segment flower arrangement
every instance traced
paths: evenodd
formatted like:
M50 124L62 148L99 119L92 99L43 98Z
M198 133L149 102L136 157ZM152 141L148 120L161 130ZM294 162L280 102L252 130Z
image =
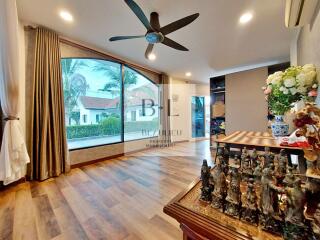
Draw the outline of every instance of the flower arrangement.
M298 128L296 132L297 137L303 136L308 140L308 145L304 149L304 157L312 164L308 164L307 175L320 175L320 171L317 167L316 163L318 159L320 152L320 109L312 103L307 103L305 108L298 112L294 121L296 127Z
M279 71L272 74L267 78L266 82L267 86L263 87L264 92L270 109L273 114L278 115L283 115L292 108L292 104L302 99L306 99L318 96L317 95L317 90L318 86L316 70L315 66L312 64L307 64L303 66L296 66L290 67L284 71Z

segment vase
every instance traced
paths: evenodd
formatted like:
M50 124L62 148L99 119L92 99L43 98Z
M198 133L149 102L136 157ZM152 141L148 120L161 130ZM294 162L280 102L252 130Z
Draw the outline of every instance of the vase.
M283 115L277 115L275 116L275 120L271 125L272 133L274 137L276 137L287 136L289 133L289 124L285 123L283 119Z

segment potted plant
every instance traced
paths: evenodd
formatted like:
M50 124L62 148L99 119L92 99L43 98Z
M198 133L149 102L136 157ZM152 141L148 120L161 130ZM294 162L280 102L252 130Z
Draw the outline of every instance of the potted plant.
M275 137L288 135L289 125L283 121L284 114L288 112L293 106L297 102L303 99L308 101L313 100L317 93L318 83L317 84L316 70L314 64L309 64L302 66L294 66L290 67L284 71L279 71L272 74L267 78L266 82L267 86L263 87L264 92L266 95L266 99L268 102L268 106L270 110L275 116L275 121L271 125L272 132Z

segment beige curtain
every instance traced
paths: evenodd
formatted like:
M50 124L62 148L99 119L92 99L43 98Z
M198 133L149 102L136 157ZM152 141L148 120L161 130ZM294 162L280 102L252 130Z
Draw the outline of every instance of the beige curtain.
M44 180L48 178L57 176L60 174L69 170L70 166L67 147L65 126L63 93L62 78L60 59L59 37L56 33L42 27L38 27L35 32L34 59L34 69L32 87L33 97L31 105L31 128L29 146L30 156L32 161L29 171L30 178L34 180Z

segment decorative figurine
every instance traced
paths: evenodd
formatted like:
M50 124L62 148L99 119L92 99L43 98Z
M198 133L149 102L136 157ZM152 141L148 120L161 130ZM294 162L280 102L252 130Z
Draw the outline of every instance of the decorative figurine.
M259 161L256 167L253 172L254 179L258 182L259 182L261 181L262 171L261 163Z
M230 168L229 173L230 177L229 186L226 199L226 204L225 213L234 217L238 217L240 216L241 204L241 194L240 187L241 177L238 171L238 168Z
M241 167L242 174L245 180L246 178L246 180L253 176L253 171L251 167L251 162L250 157L249 155L245 157L242 161L242 169Z
M284 149L282 149L280 150L279 159L278 170L278 174L280 177L284 177L286 174L287 166L288 162L288 158Z
M228 172L228 165L225 161L225 159L223 155L219 155L221 156L218 156L218 160L222 170L223 171L226 176Z
M229 162L230 150L230 147L227 143L224 147L223 155L224 157L224 161L228 166Z
M251 163L252 169L255 169L258 164L258 157L259 159L257 152L256 148L255 150L254 148L251 155Z
M295 134L296 136L301 137L301 136L305 137L309 145L304 147L304 156L306 160L307 165L306 176L308 177L312 177L320 179L320 147L320 110L316 104L310 102L306 104L305 108L301 109L296 115L296 119L294 119L295 126L298 128Z
M235 154L234 156L234 160L232 165L229 166L233 167L240 168L240 163L241 165L239 155Z
M285 219L286 222L290 222L290 223L302 226L303 225L304 217L303 210L304 212L304 207L306 203L306 199L305 192L302 190L301 185L301 179L297 178L294 183L293 187L290 187L286 188L287 200L287 209Z
M270 164L274 164L274 154L272 153L271 152L269 147L265 147L265 152L263 158L264 156L264 168L269 167Z
M212 201L211 206L222 211L223 211L224 205L224 200L226 195L227 189L226 177L223 171L222 170L221 165L222 164L218 163L215 168L216 168L214 174L213 179L214 185L214 189L212 193Z
M305 220L304 213L304 207L306 203L306 197L305 193L301 187L301 181L298 177L294 182L293 187L286 188L287 202L287 207L285 213L284 239L293 240L306 240L311 239L310 230L310 223Z
M283 189L276 186L275 181L273 177L273 164L269 164L269 167L265 168L262 175L261 182L261 192L260 201L261 217L260 222L264 230L278 234L282 234L282 220L279 214L279 210L278 193L284 193Z
M288 167L287 169L287 173L283 181L284 185L287 187L292 187L294 182L295 182L295 177L292 171L293 171L293 168L292 167Z
M241 155L241 162L244 161L247 156L249 156L249 155L248 151L246 147L245 146L242 150Z
M247 185L247 189L245 198L245 202L243 206L242 219L252 224L258 225L259 219L259 217L258 212L259 214L257 203L257 196L254 187L254 179L250 178Z
M320 202L317 206L317 210L316 208L315 212L313 216L314 220L312 224L313 231L317 237L317 239L320 239Z
M207 202L211 202L212 198L211 194L213 190L213 186L210 182L211 174L211 167L207 165L207 160L204 159L203 162L201 170L201 178L202 184L201 191L201 195L200 199Z
M315 209L319 209L318 210L319 214L319 221L320 219L320 209L317 208L320 207L319 205L318 207L320 196L320 180L316 178L307 177L305 184L305 186L307 197L307 202L305 214L305 217L309 219L312 218L314 218ZM320 224L319 226L319 231L320 229ZM320 240L320 235L319 238Z

